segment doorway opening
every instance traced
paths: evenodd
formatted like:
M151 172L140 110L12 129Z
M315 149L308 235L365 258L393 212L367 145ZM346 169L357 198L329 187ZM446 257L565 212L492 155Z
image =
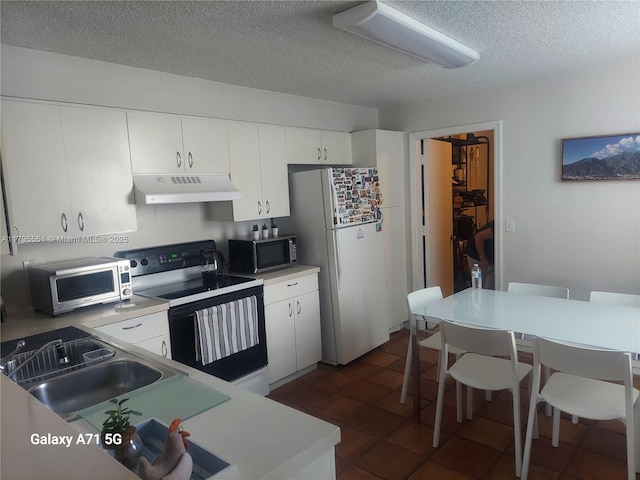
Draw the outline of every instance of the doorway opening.
M464 251L474 232L491 221L501 226L501 157L501 122L489 122L410 134L410 169L411 185L413 290L439 284L445 297L470 286L469 269ZM501 289L501 242L499 228L495 228L495 253L494 258L495 288Z

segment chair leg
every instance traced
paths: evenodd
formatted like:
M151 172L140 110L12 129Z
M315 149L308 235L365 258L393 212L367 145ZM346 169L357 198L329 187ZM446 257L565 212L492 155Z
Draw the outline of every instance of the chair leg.
M522 434L521 427L520 404L520 396L519 385L514 385L512 392L513 400L514 432L515 465L516 474L517 478L521 476L522 468Z
M461 383L456 381L456 419L458 423L462 423L462 387ZM439 382L438 385L445 383L443 382Z
M578 424L579 422L579 417L576 415L572 415L571 420L573 425L574 424Z
M405 404L409 379L410 376L412 351L412 342L410 337L408 346L405 364L401 394L400 401L401 404Z
M628 480L636 480L636 458L635 446L636 442L635 433L635 423L633 418L625 418L626 433L627 453Z
M473 388L467 385L466 387L467 391L467 408L466 406L467 414L467 419L472 421L473 417Z
M523 459L521 470L521 476L522 480L527 480L528 474L532 442L533 438L538 438L537 425L537 406L538 398L532 393L528 415L527 428L525 440Z
M439 367L441 374L441 381L438 382L438 387L437 402L435 418L433 440L433 447L436 448L439 446L439 441L442 418L443 410L444 397L444 393L446 377L446 364L443 362L441 362Z
M559 447L559 437L560 417L560 413L561 413L559 409L554 407L553 410L552 434L552 447Z
M490 390L486 390L485 393L485 399L488 403L489 402L492 400L492 392Z
M551 374L550 367L546 366L544 366L544 382L545 382L550 378ZM546 415L549 417L552 415L552 406L547 403L545 406Z

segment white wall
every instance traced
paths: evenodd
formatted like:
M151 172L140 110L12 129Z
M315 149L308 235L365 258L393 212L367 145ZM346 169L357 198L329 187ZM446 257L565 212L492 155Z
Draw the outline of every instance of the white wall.
M374 109L242 87L50 53L1 45L1 95L8 96L195 115L236 120L346 131L378 128L378 111ZM22 261L47 261L88 256L111 255L118 250L212 238L226 254L226 239L247 233L254 222L225 222L213 220L204 204L185 204L183 205L137 206L138 231L127 234L129 241L125 244L42 244L20 245L16 256L3 256L1 262L3 298L10 310L21 308L29 304L30 300L26 275L22 268Z
M603 290L640 294L640 181L561 182L561 138L640 132L640 63L636 57L625 64L605 65L585 71L565 73L555 77L499 88L390 108L380 112L380 128L416 132L491 121L502 121L502 217L516 219L516 233L506 233L501 226L503 252L503 286L512 281L569 286L572 298L587 300L590 290Z

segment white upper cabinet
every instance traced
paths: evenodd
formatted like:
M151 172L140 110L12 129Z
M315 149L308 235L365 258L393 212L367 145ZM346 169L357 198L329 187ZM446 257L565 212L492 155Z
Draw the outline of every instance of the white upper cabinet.
M132 166L133 173L141 174L182 173L205 174L229 174L229 154L226 122L221 120L147 112L131 111L127 113Z
M136 213L132 190L133 190L125 113L121 111L66 107L60 107L66 160L67 177L72 210L72 223L76 233L91 235L132 231L137 229Z
M12 235L19 236L64 235L69 229L71 214L60 112L59 106L9 101L2 101L2 117L3 157L6 168L5 177L8 193L11 198L13 228Z
M232 201L233 217L234 221L262 218L264 210L261 181L260 153L258 133L258 125L254 124L238 122L228 123L229 150L230 156L230 172L232 184L243 194L241 199Z
M182 131L185 160L185 171L202 174L229 174L230 168L227 125L227 121L195 117L182 117Z
M285 127L266 125L259 125L259 137L262 184L262 194L264 202L264 218L290 216L290 210L288 180L288 173L286 161L286 150Z
M231 181L242 194L242 198L231 202L231 216L234 221L255 220L286 216L290 215L289 202L287 168L285 160L285 127L238 122L229 122L228 130ZM221 211L226 214L228 210L218 203L211 204L214 214Z
M5 159L7 189L11 199L13 234L21 237L34 235L38 239L25 241L45 241L47 236L92 235L131 231L137 229L135 209L132 198L132 184L125 113L114 110L87 108L61 107L54 105L23 102L3 101L3 155Z
M350 134L346 132L328 131L294 127L286 127L286 161L290 164L308 164L349 165L352 163L351 144Z

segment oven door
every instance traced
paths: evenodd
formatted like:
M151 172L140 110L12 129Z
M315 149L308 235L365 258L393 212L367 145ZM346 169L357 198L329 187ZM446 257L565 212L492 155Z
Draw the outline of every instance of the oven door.
M169 308L169 319L172 359L227 381L232 381L265 367L267 363L267 352L264 307L263 287L259 286L175 307ZM259 344L203 366L201 361L196 360L195 335L195 311L226 303L253 295L257 298Z

